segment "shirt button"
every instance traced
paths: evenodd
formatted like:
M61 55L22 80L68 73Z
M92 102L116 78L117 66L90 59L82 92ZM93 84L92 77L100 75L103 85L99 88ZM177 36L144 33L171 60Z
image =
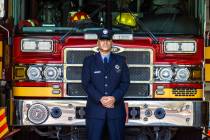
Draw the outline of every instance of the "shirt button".
M109 76L105 76L105 79L109 78L107 77Z
M109 85L107 84L103 85L106 87Z
M106 95L109 93L107 92L103 93Z

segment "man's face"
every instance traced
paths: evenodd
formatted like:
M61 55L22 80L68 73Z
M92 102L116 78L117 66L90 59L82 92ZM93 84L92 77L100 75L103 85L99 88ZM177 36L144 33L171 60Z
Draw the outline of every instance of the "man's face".
M103 53L107 53L111 51L112 44L112 40L98 40L97 44L99 48L99 51Z

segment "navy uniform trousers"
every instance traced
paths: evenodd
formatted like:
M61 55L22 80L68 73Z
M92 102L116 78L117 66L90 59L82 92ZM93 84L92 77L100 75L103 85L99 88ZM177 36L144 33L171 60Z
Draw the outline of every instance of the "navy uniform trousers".
M110 53L109 63L105 66L103 63L100 53L96 53L85 58L83 63L82 76L82 85L88 96L87 100L86 111L86 124L88 132L88 140L101 140L104 126L106 125L108 126L109 138L111 140L124 140L124 135L125 115L125 107L123 98L129 86L130 80L129 75L129 71L127 65L125 61L125 57L115 54ZM106 108L101 104L100 99L104 96L115 96L115 101L114 108Z

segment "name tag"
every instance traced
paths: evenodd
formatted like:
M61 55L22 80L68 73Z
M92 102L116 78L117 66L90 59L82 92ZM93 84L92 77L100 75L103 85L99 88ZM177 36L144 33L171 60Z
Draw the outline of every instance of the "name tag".
M98 74L102 72L100 71L94 71L94 74Z

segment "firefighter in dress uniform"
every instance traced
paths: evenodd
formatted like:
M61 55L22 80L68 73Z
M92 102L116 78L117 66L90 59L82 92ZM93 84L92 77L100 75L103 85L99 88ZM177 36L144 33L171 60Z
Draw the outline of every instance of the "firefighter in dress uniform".
M123 140L124 136L125 118L126 118L125 107L123 98L128 89L130 81L129 72L126 62L125 57L115 54L111 53L112 41L112 34L111 30L103 29L98 35L98 40L97 44L99 49L98 53L91 55L85 58L83 63L82 78L82 82L84 89L88 95L86 109L86 123L88 134L88 140L102 140L103 128L107 125L110 140Z

